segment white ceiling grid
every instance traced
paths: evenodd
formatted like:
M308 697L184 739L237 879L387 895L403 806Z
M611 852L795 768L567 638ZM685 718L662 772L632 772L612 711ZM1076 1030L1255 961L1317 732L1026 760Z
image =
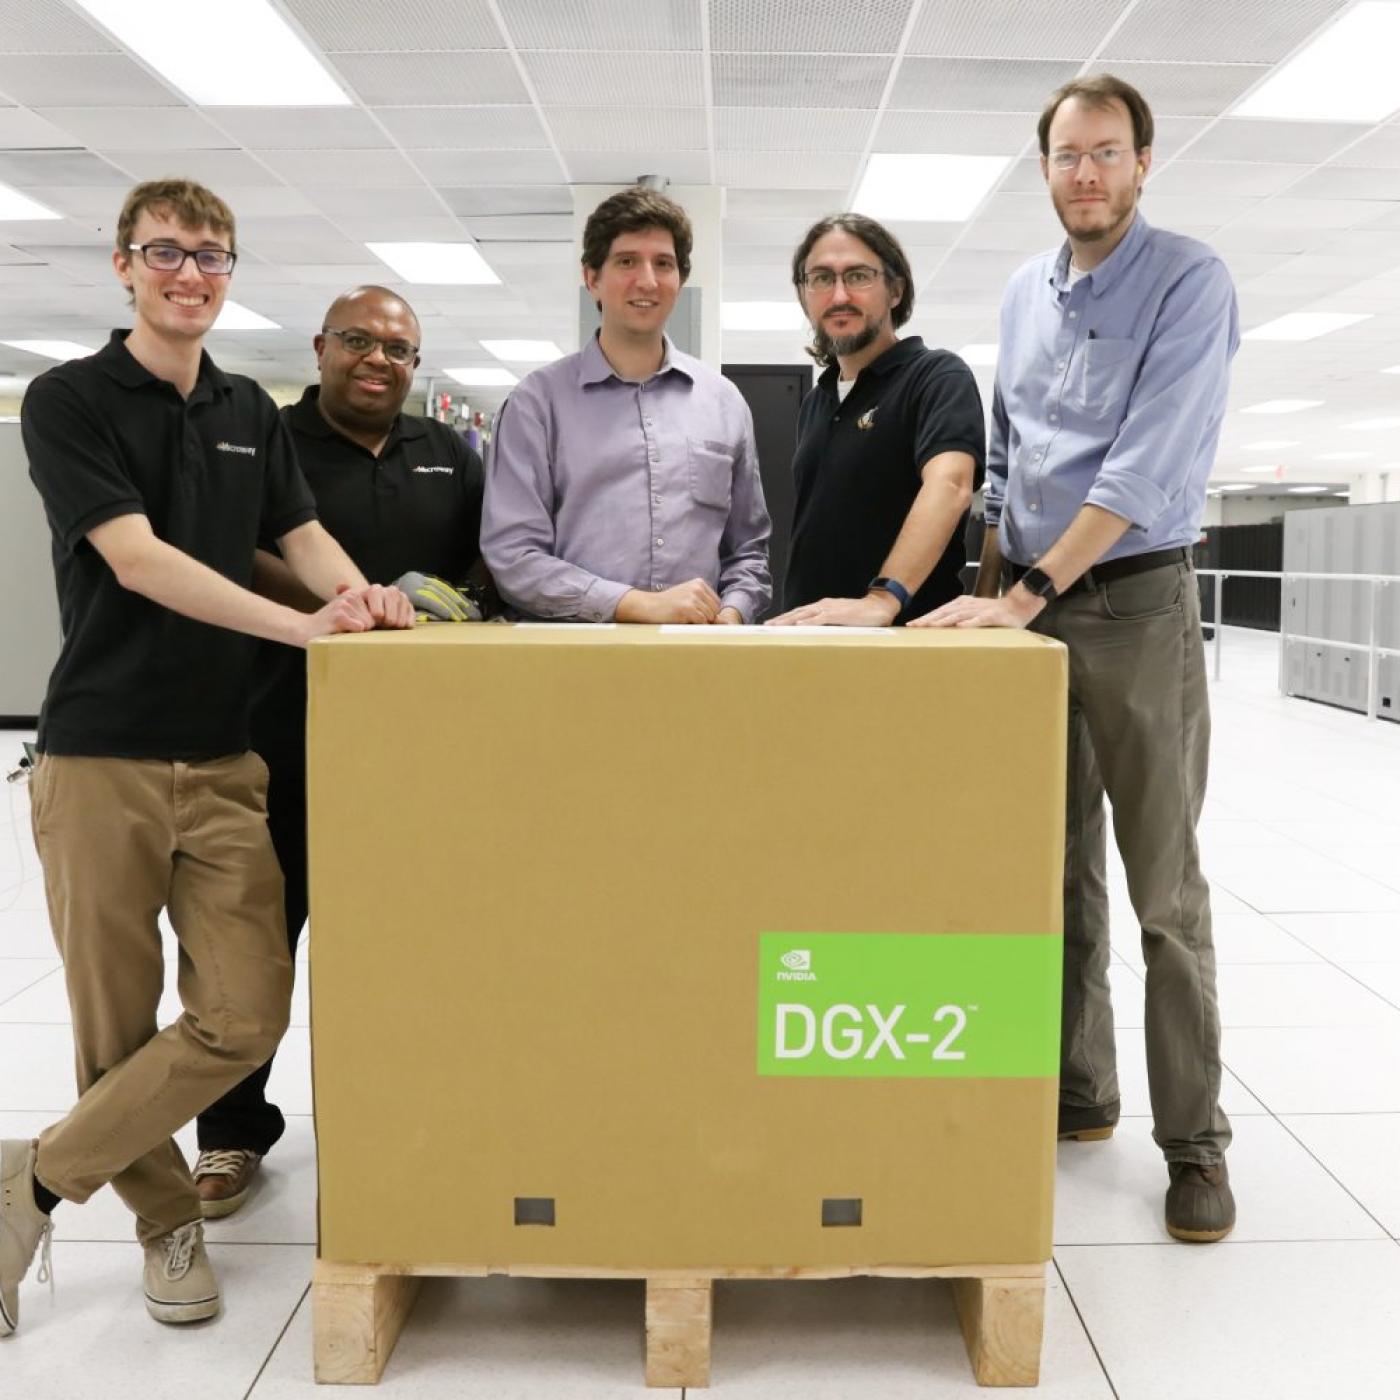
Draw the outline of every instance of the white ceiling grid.
M284 328L217 337L222 362L288 381L311 372L308 341L330 296L355 280L395 281L362 245L375 239L477 240L503 287L404 289L424 317L426 370L489 362L481 337L576 339L571 183L622 183L644 172L726 187L725 296L769 301L789 296L789 252L810 220L849 202L869 152L999 155L1015 158L998 187L966 224L900 224L920 283L914 329L949 347L993 340L1004 277L1024 258L1060 239L1033 148L1035 119L1048 92L1076 73L1114 70L1143 88L1160 120L1147 217L1211 241L1232 265L1246 328L1296 309L1354 310L1373 317L1311 344L1246 343L1235 366L1233 406L1286 396L1326 399L1326 407L1280 420L1229 415L1220 465L1224 475L1251 459L1245 444L1264 437L1297 438L1296 472L1354 437L1345 424L1393 406L1400 380L1379 374L1400 356L1400 120L1371 125L1233 119L1230 107L1352 0L1049 0L638 0L272 0L317 51L353 100L347 108L196 108L63 0L5 0L0 7L0 180L51 206L62 220L0 225L0 330L5 340L60 335L94 344L124 311L108 267L112 221L123 189L136 179L184 173L212 184L239 213L242 255L233 294ZM800 361L799 336L777 332L726 335L727 359ZM32 375L42 362L0 349L0 374ZM1400 459L1384 435L1366 445L1378 464ZM1317 479L1342 478L1352 465L1316 466Z

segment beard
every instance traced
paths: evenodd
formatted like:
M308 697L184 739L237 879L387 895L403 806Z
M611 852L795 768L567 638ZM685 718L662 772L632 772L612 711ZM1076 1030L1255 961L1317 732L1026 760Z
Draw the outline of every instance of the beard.
M828 356L850 356L858 353L874 342L881 333L885 323L885 317L867 317L861 329L842 335L831 335L819 327L816 333L817 346ZM841 308L862 315L857 307ZM829 317L833 312L827 311Z
M1134 216L1140 190L1135 186L1125 191L1108 195L1104 206L1089 206L1095 218L1103 221L1076 227L1076 216L1069 203L1069 195L1062 199L1058 194L1051 196L1056 213L1066 232L1081 243L1094 243L1102 240L1122 229Z

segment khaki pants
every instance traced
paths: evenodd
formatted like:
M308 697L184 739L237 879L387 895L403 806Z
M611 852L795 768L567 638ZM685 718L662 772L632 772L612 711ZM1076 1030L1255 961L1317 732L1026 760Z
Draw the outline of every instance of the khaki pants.
M1208 887L1200 868L1196 831L1206 788L1210 727L1197 583L1188 564L1167 565L1064 596L1042 612L1033 629L1066 643L1070 658L1061 1101L1076 1107L1101 1107L1116 1118L1119 1098L1109 986L1109 912L1105 876L1105 791L1112 806L1114 832L1140 928L1146 971L1146 1050L1155 1139L1168 1161L1214 1163L1224 1155L1232 1134L1219 1104L1220 1033Z
M80 1203L109 1180L136 1215L139 1239L154 1239L200 1216L198 1194L172 1134L272 1054L288 1023L292 973L282 913L282 880L266 827L266 768L256 754L248 753L202 763L44 755L32 777L32 819L55 940L62 955L72 1016L79 1101L68 1115L41 1133L35 1174L52 1192ZM178 987L185 1014L160 1031L155 1023L164 974L157 918L167 908L179 945Z

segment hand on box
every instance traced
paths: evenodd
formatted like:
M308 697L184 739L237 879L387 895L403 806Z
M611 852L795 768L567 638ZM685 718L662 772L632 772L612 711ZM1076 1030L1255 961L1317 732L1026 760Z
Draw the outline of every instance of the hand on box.
M861 598L826 598L814 603L793 609L767 621L765 626L838 626L881 627L891 625L899 614L899 601L891 594L879 589Z
M659 624L707 624L716 621L721 609L720 598L703 579L696 578L662 591L649 593L640 589L629 590L618 604L614 619L620 622Z
M1045 601L1018 586L1000 598L960 597L920 618L910 621L909 627L948 628L1025 628L1046 606Z

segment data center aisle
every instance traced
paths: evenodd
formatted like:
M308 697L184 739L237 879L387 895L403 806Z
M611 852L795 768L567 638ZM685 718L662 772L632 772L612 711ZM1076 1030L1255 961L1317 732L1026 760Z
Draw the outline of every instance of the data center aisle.
M1120 872L1114 872L1115 990L1125 1118L1112 1142L1062 1145L1040 1394L1060 1400L1255 1400L1336 1395L1355 1400L1394 1400L1393 1339L1400 1331L1400 878L1400 726L1277 696L1275 637L1227 628L1224 679L1214 686L1214 771L1201 838L1214 895L1238 1228L1224 1245L1192 1248L1168 1241L1159 1222L1165 1174L1150 1138L1142 1044L1140 954ZM248 1208L207 1232L226 1298L221 1320L185 1331L163 1328L146 1318L129 1218L110 1192L57 1213L54 1301L32 1278L24 1285L22 1331L0 1345L2 1392L27 1399L312 1400L311 1351L308 1281L315 1241L314 1145L310 1115L308 1012L303 981L272 1085L290 1126ZM946 1283L936 1281L856 1280L830 1283L734 1283L716 1288L713 1393L728 1400L892 1400L975 1394ZM422 1400L601 1400L642 1395L640 1284L496 1279L427 1282L378 1392ZM0 1136L31 1135L72 1101L71 1049L62 976L48 931L22 787L0 811ZM7 766L23 735L0 737Z

